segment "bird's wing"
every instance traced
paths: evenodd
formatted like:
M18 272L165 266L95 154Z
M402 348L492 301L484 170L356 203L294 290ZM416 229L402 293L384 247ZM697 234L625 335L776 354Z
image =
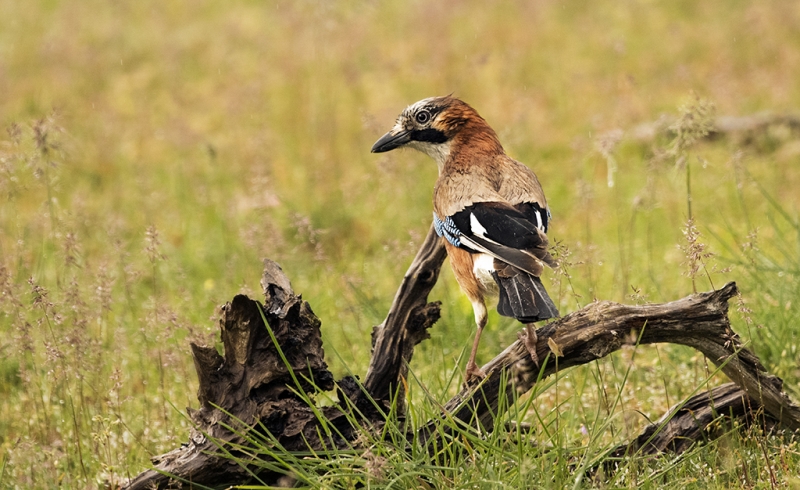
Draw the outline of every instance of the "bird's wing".
M515 206L499 202L479 202L471 205L441 220L434 212L434 221L437 232L455 246L475 252L486 253L505 263L509 264L537 276L541 275L543 263L555 268L557 264L547 251L548 240L545 234L550 214L536 203L522 203Z

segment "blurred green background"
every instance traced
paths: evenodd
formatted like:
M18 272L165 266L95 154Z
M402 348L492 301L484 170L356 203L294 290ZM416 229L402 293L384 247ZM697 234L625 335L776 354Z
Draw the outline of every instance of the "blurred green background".
M625 302L665 302L692 293L693 279L686 274L687 171L691 171L692 215L708 256L694 283L702 291L735 279L744 293L742 303L731 308L737 330L797 399L800 244L800 143L796 128L781 124L759 132L681 146L669 131L647 142L631 137L636 126L712 106L717 116L791 112L800 106L800 3L787 1L500 1L137 2L0 0L0 121L6 130L0 141L0 486L94 488L140 472L151 457L177 447L188 435L183 407L196 405L196 380L187 342L216 342L218 306L240 291L258 297L262 257L278 261L321 319L328 361L337 376L367 369L371 327L382 320L403 274L429 227L436 165L424 155L408 151L374 155L368 150L405 106L425 97L452 93L473 105L494 127L509 154L533 168L543 182L554 217L549 236L559 246L566 273L548 273L545 281L564 314L599 298ZM608 444L623 442L648 421L703 384L708 368L700 356L686 348L660 347L619 354L590 368L572 370L556 394L542 393L534 403L561 414L564 440L580 442L579 428L595 419L602 390L623 393L619 416L603 437ZM474 330L471 308L447 269L431 297L443 301L443 316L411 363L418 381L443 401L456 389ZM724 486L740 483L736 464L751 457L755 481L769 473L767 457L711 450ZM515 339L518 325L493 313L478 358L483 363ZM675 482L715 481L719 475L678 465ZM770 454L797 454L797 446L783 439L767 443ZM799 483L790 464L781 477ZM636 366L623 380L618 366Z

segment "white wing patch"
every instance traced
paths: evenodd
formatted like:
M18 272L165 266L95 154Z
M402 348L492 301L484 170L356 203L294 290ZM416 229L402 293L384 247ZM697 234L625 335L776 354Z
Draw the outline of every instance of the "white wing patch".
M542 223L541 213L537 210L535 211L537 222L537 228L538 228L543 231L544 231L543 222Z
M470 222L471 232L476 235L488 238L486 234L486 230L480 223L474 213L470 213Z
M494 244L500 245L497 241L487 236L487 231L478 220L474 213L470 213L470 228L473 235L479 236L483 238L487 241ZM477 250L489 252L483 247L477 246L477 243L474 248ZM469 239L464 235L462 235L461 240ZM473 244L475 242L469 241Z

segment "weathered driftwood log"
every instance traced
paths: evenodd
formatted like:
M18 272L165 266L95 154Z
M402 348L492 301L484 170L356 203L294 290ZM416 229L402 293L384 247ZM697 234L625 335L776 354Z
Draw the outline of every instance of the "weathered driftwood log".
M202 407L198 410L187 409L195 427L191 432L189 443L166 454L153 458L154 468L143 472L129 483L128 489L164 488L171 483L196 483L213 486L244 482L250 479L249 469L217 454L219 443L243 444L242 434L259 422L269 430L284 449L297 451L320 450L324 448L349 448L357 436L357 430L348 421L343 408L329 407L322 409L322 414L335 429L333 436L322 441L319 417L298 392L314 395L316 389L329 390L334 387L333 378L324 361L319 320L306 302L294 293L288 279L276 263L265 259L262 281L265 297L264 305L240 295L224 306L220 325L225 357L220 356L214 348L190 345L200 383L198 397ZM427 337L427 329L438 320L440 303L427 303L427 296L435 284L446 253L436 234L431 230L406 275L386 319L373 331L373 355L364 385L349 376L336 383L337 393L344 408L351 402L366 424L378 429L387 413L374 407L388 408L391 398L402 386L415 345ZM262 320L260 309L264 312L269 330ZM239 427L238 433L228 430L226 426ZM281 353L270 335L271 330ZM287 368L281 352L291 368Z
M750 399L747 395L736 383L730 382L697 394L672 406L661 418L645 427L638 436L628 443L620 445L604 454L601 461L587 468L587 475L595 479L601 469L607 474L612 473L632 457L654 456L664 453L682 454L700 441L711 441L730 430L737 423L747 427L758 424L763 430L771 430L779 423L773 417L763 411L757 401ZM529 432L534 428L528 423L518 424L506 422L506 430L513 431ZM572 470L580 471L578 463L582 461L581 454L576 454L573 458Z
M199 380L198 398L201 406L198 410L187 409L194 424L188 444L153 459L154 469L146 471L130 482L129 489L165 488L171 482L194 483L212 486L245 481L250 478L246 468L214 454L219 443L243 444L243 434L259 421L288 450L308 450L307 440L319 450L322 442L317 435L318 421L309 404L299 393L314 394L316 389L333 389L334 382L324 360L319 320L305 301L295 295L288 280L276 263L265 259L262 283L265 294L264 306L240 294L223 307L220 323L221 337L224 347L224 357L219 355L215 348L190 344ZM342 424L342 410L326 409L324 414L334 426L341 426L345 439L355 439L350 423ZM269 330L262 321L262 311L269 325ZM234 433L225 426L238 428Z
M358 448L358 434L365 427L380 430L390 398L400 391L415 345L427 337L427 330L439 317L439 303L426 303L445 256L443 245L431 229L402 283L386 320L373 331L373 356L363 385L352 377L335 382L324 361L319 322L308 304L293 292L288 280L276 263L266 260L262 284L265 295L264 305L240 295L224 307L220 326L225 352L221 357L213 347L191 346L200 383L198 398L202 407L188 412L195 425L188 444L153 459L154 467L129 482L129 489L165 488L171 483L216 486L247 482L253 469L221 456L217 446L228 444L233 453L246 461L245 455L235 450L249 430L269 432L275 443L292 452L331 448ZM755 356L741 346L727 319L727 300L737 292L732 283L715 292L698 294L664 305L628 306L607 302L594 303L540 329L537 348L544 378L556 372L554 353L558 355L558 370L589 362L609 354L638 338L640 343L672 342L696 348L721 367L741 391L703 393L688 401L662 429L648 426L640 437L619 451L619 456L640 450L647 453L669 450L679 451L708 432L711 416L687 418L682 411L688 406L696 413L715 413L710 409L724 397L734 406L736 397L746 396L748 401L729 414L747 416L762 409L785 427L800 428L800 410L781 392L782 380L768 374ZM461 420L467 428L478 422L489 431L500 416L497 403L502 389L509 395L530 391L539 373L521 342L515 342L482 369L489 375L479 386L470 385L444 406L450 420ZM449 424L443 424L444 414L419 428L421 438L433 450L447 443ZM335 385L340 405L313 410L309 402L317 390L331 390ZM332 431L321 430L320 414ZM499 382L506 375L511 382Z
M740 421L745 425L760 423L768 428L777 422L774 417L757 409L761 406L758 401L751 398L735 383L731 382L716 387L711 390L700 393L671 407L660 419L644 428L638 437L629 443L618 446L608 454L606 465L618 463L622 458L639 455L653 455L667 452L679 454L687 450L698 441L715 439L720 431L726 430L725 424L714 422L721 422L723 418Z
M484 430L492 430L494 422L501 413L498 401L504 388L506 399L530 390L539 376L543 379L563 369L587 363L608 355L627 344L673 343L694 347L715 364L754 401L784 426L796 430L800 427L800 410L782 390L782 380L768 373L755 355L741 345L739 338L730 328L727 301L738 292L734 283L729 283L717 291L697 294L665 304L657 305L629 306L606 301L594 303L545 326L538 330L537 354L542 361L542 366L534 366L523 343L518 340L481 369L488 374L478 387L468 386L446 404L442 418L433 420L419 430L421 438L428 441L434 450L445 444L450 430L443 418L459 420L468 425L479 423Z
M397 391L399 395L402 388L401 378L406 378L408 364L412 358L414 345L429 337L427 330L439 319L441 302L427 303L427 298L437 279L447 252L432 227L408 270L396 294L392 305L384 322L373 329L373 349L364 385L368 393L376 400L388 400Z

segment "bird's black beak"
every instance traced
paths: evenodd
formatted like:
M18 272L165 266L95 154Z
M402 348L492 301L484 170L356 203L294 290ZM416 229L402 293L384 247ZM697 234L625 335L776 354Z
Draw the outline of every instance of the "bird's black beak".
M377 153L386 152L397 148L411 141L411 137L409 132L405 130L395 131L397 130L391 130L376 141L371 150L372 153Z

